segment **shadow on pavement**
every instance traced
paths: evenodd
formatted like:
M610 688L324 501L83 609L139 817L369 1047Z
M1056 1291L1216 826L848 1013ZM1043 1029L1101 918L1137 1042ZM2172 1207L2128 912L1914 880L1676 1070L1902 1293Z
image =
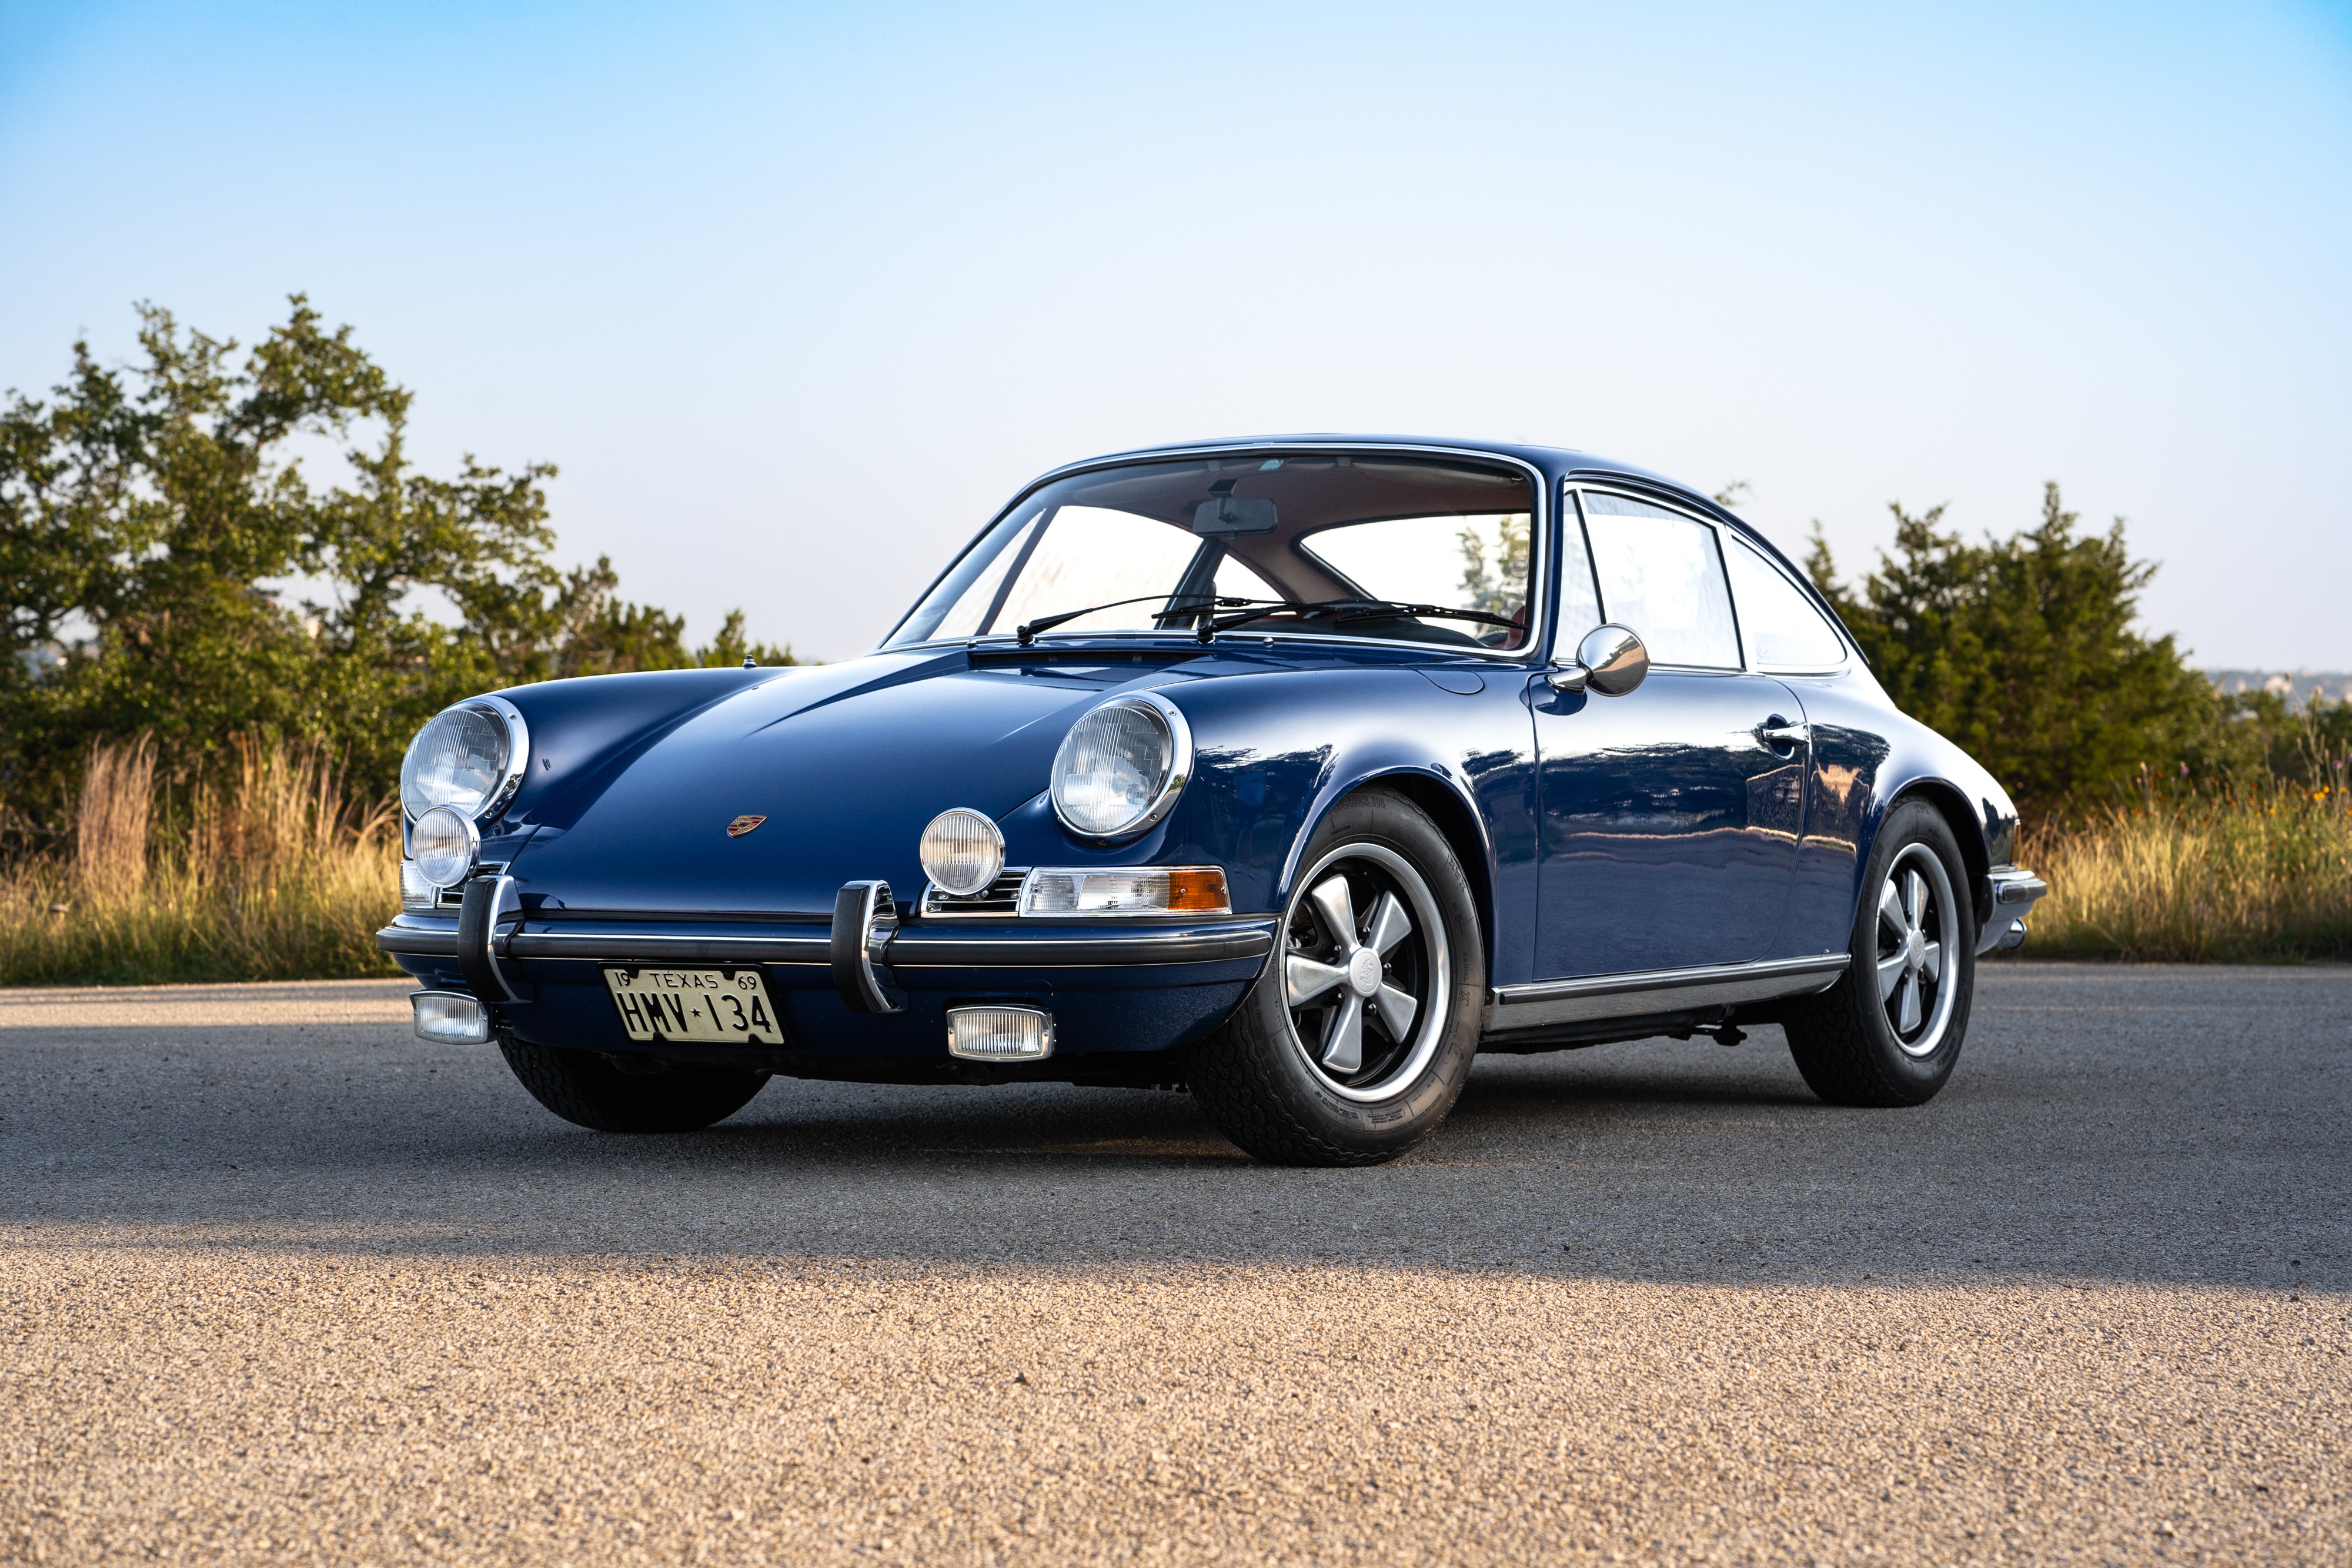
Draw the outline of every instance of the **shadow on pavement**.
M1364 1171L1294 1171L1255 1166L1216 1134L1181 1093L1039 1087L913 1089L776 1082L730 1124L683 1138L628 1140L570 1128L530 1103L491 1051L425 1046L395 1024L0 1030L0 1223L18 1247L61 1240L434 1254L700 1255L996 1267L1223 1262L1492 1270L1659 1281L1795 1283L1940 1276L2346 1288L2352 1097L2352 972L2006 967L1987 971L1966 1059L1944 1096L1916 1111L1840 1111L1813 1100L1771 1029L1738 1049L1665 1040L1481 1063L1447 1127L1406 1161Z

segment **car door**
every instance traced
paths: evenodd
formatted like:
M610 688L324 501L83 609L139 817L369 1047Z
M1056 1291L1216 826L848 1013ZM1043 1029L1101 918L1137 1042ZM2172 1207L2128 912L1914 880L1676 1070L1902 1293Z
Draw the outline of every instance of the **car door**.
M1652 671L1642 687L1624 696L1557 693L1538 677L1529 685L1538 757L1539 841L1538 973L1546 979L1643 972L1755 960L1772 953L1795 873L1805 791L1801 710L1788 686L1748 667L1726 578L1723 542L1714 523L1633 494L1595 486L1570 486L1563 506L1561 647L1572 649L1583 631L1605 619L1631 627L1647 644ZM1579 545L1584 548L1587 580L1577 581Z

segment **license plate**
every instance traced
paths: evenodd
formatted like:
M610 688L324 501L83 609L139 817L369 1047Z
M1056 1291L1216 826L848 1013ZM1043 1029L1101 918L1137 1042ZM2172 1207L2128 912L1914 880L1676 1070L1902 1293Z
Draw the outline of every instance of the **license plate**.
M760 974L756 969L611 967L603 971L629 1039L635 1041L667 1040L702 1043L755 1042L781 1046L785 1039Z

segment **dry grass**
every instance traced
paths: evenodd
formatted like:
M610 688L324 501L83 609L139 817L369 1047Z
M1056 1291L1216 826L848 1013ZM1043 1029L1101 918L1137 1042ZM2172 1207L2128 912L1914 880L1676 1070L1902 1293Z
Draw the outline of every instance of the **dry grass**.
M2352 957L2352 799L2341 786L2307 789L2284 783L2244 795L2169 798L2151 793L2135 806L2113 808L2074 826L2027 834L2018 859L2045 876L2053 891L2036 910L2027 953L2046 956L2111 957L2147 961L2270 962Z
M0 985L158 983L394 976L399 972L373 946L373 934L398 910L397 808L353 806L332 766L316 751L242 740L234 776L201 785L179 813L158 812L152 748L142 740L92 748L70 853L0 871ZM2352 792L2282 785L2216 798L2146 793L2138 802L2025 835L2019 859L2048 878L2053 890L2033 915L2030 956L2164 961L2287 961L2352 957Z
M357 808L345 799L336 769L316 751L240 740L234 776L199 785L173 832L158 832L152 750L140 742L94 748L87 768L70 863L35 859L0 873L0 984L134 983L384 976L398 972L373 946L373 933L398 911L398 836L394 807Z

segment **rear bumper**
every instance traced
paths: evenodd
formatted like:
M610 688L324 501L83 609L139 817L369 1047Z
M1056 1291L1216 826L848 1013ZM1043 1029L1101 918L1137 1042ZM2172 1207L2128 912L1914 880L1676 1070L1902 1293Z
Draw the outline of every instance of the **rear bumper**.
M2032 873L2014 866L1995 867L1989 874L1990 902L1976 949L1979 955L1997 949L2012 949L2022 945L2027 936L2026 914L2049 890L2046 883Z

